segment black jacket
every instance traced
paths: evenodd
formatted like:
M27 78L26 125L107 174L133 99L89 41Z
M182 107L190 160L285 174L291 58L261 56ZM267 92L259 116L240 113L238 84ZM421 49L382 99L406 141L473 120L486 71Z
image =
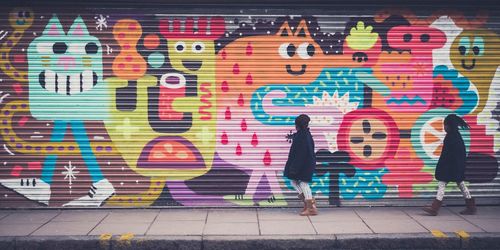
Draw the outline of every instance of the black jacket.
M300 180L306 182L312 182L312 177L315 171L316 162L315 151L315 147L313 139L309 129L299 130L299 131L293 135L292 139L293 141L291 146L286 164L284 171L284 176L290 179L295 180Z
M467 157L465 145L461 135L458 130L453 132L447 133L444 140L441 154L435 170L435 177L438 181L451 182L462 182L465 178L465 173L466 159Z

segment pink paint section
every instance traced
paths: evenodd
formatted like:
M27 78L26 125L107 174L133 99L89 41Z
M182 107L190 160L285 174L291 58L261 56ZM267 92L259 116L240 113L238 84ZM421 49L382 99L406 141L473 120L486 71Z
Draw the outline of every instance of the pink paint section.
M42 169L41 162L37 161L38 162L28 162L28 169L31 170L40 170Z
M28 116L24 116L18 121L18 125L22 127L24 127L27 121L29 120Z
M57 65L61 66L66 70L74 68L76 66L76 62L74 57L68 56L62 56L58 58Z
M11 171L11 176L18 177L20 176L23 169L23 167L19 165L15 165Z
M57 28L57 27L54 23L50 28L48 32L48 35L55 36L62 35L61 32L61 30Z
M16 94L20 94L19 95L23 93L23 91L22 87L20 83L17 83L12 86L12 87L16 93Z
M82 25L77 25L77 26L73 32L72 35L79 36L83 36L85 34L81 26Z

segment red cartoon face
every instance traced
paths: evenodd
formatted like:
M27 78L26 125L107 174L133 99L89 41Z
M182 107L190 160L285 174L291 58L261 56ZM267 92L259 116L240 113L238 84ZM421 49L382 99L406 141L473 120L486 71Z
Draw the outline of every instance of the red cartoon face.
M424 26L419 26L414 25L410 26L397 26L388 31L387 38L388 42L391 47L399 49L410 50L412 54L432 54L433 49L441 48L445 44L446 40L445 34L441 31L437 29Z

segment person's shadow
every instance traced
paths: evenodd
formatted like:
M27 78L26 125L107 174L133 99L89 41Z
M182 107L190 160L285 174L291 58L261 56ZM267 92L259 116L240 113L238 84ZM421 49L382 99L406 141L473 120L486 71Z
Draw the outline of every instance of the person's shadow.
M326 149L321 149L316 152L316 159L317 163L316 168L316 174L319 176L323 176L329 172L329 205L336 205L338 208L341 204L340 198L339 177L340 173L344 173L348 177L352 177L356 174L356 170L354 166L349 163L350 159L349 154L344 151L337 151L333 152L333 153Z

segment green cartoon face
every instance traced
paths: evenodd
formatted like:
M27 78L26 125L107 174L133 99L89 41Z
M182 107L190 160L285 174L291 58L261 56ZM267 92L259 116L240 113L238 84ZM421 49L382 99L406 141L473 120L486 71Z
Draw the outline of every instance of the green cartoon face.
M30 102L30 110L35 117L40 119L63 120L101 120L107 116L107 106L109 102L109 93L103 80L102 57L102 49L99 40L95 37L90 35L83 21L79 16L74 22L66 35L57 17L54 16L48 23L41 36L33 40L28 49Z

